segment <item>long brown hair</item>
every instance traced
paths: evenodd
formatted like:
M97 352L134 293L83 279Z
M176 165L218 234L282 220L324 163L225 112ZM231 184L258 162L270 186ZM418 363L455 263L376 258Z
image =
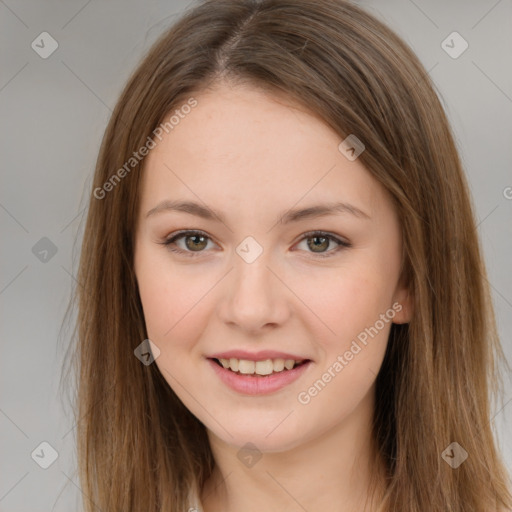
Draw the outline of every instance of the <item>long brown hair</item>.
M209 0L187 11L151 48L129 80L117 104L104 135L94 177L73 304L78 306L72 361L76 377L76 409L79 476L86 510L169 512L186 510L189 490L200 489L215 467L204 426L186 409L154 365L142 365L133 352L147 336L133 265L134 233L144 161L129 161L145 145L163 120L193 96L218 81L227 80L285 93L316 114L339 135L341 140L354 133L367 148L358 158L391 195L399 217L403 234L404 270L414 301L414 314L409 324L392 326L385 358L377 380L374 441L387 466L386 493L379 511L484 512L512 507L509 477L497 451L490 423L491 402L500 389L499 362L505 361L497 334L491 299L468 189L450 127L431 80L415 55L395 33L363 10L343 0ZM446 462L441 453L455 441L470 455L456 470Z

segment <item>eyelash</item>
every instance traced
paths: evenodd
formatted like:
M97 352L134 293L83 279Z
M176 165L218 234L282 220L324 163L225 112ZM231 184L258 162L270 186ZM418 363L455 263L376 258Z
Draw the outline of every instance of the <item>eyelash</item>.
M180 249L176 247L171 247L176 241L182 238L186 238L188 236L202 236L210 240L212 239L204 232L195 230L185 230L175 233L170 237L159 243L167 247L170 251L190 257L196 257L201 255L206 251L197 251L197 252ZM313 231L311 232L305 233L298 243L311 238L319 237L326 238L339 244L335 249L324 253L319 253L309 252L321 258L329 258L343 249L350 248L353 244L348 243L329 233L321 231Z

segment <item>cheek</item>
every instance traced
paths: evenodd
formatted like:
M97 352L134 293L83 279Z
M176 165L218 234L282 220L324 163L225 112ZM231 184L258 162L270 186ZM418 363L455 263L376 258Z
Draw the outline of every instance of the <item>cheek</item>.
M341 271L337 280L327 279L319 283L321 291L315 292L308 304L329 328L322 329L322 334L315 338L319 355L318 366L300 391L297 400L303 410L307 412L304 422L311 420L311 429L315 420L321 416L327 426L350 414L366 396L374 383L384 357L393 317L395 313L390 303L391 291L389 280L389 273L381 273L377 266L370 272L368 265L356 270L354 266Z
M318 336L317 341L321 349L327 352L345 350L357 336L375 323L391 306L390 301L393 289L390 278L389 272L383 272L379 267L362 260L356 264L344 266L330 272L317 273L313 276L306 277L302 274L294 288L312 314L312 322L316 323Z
M136 271L138 284L148 336L153 341L160 347L164 347L172 342L177 345L193 338L191 331L196 331L199 326L198 321L200 314L202 300L212 286L207 276L203 279L194 278L190 273L181 271L171 264L170 259L142 248L136 261Z
M193 361L196 355L196 342L205 328L201 319L206 317L201 299L207 292L204 282L188 279L173 269L169 269L149 266L141 270L139 280L139 288L148 338L158 347L160 353L155 362L161 373L170 386L189 408L194 405L187 402L187 397L181 395L180 389L181 383L187 382L193 371ZM192 385L188 383L187 388L193 389Z

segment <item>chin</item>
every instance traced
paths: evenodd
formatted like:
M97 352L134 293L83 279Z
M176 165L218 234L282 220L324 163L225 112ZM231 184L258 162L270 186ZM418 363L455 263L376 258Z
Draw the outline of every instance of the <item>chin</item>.
M272 426L268 426L268 422L262 422L252 421L245 425L238 423L225 424L223 425L230 434L216 424L212 430L208 425L207 428L217 437L223 442L236 448L242 450L247 447L248 443L255 446L260 452L275 453L288 451L296 447L305 442L304 428L299 429L298 426L290 424L285 428L284 423L289 421L292 415L281 424L282 416L278 421L272 422Z

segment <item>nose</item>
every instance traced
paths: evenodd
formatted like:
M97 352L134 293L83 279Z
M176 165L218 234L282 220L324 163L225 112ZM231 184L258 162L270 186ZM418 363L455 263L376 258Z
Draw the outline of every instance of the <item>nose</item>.
M287 288L278 272L272 267L265 252L255 261L248 263L234 253L233 258L234 268L226 278L218 307L218 315L223 322L232 327L253 335L284 324L290 315L290 297L292 293Z

